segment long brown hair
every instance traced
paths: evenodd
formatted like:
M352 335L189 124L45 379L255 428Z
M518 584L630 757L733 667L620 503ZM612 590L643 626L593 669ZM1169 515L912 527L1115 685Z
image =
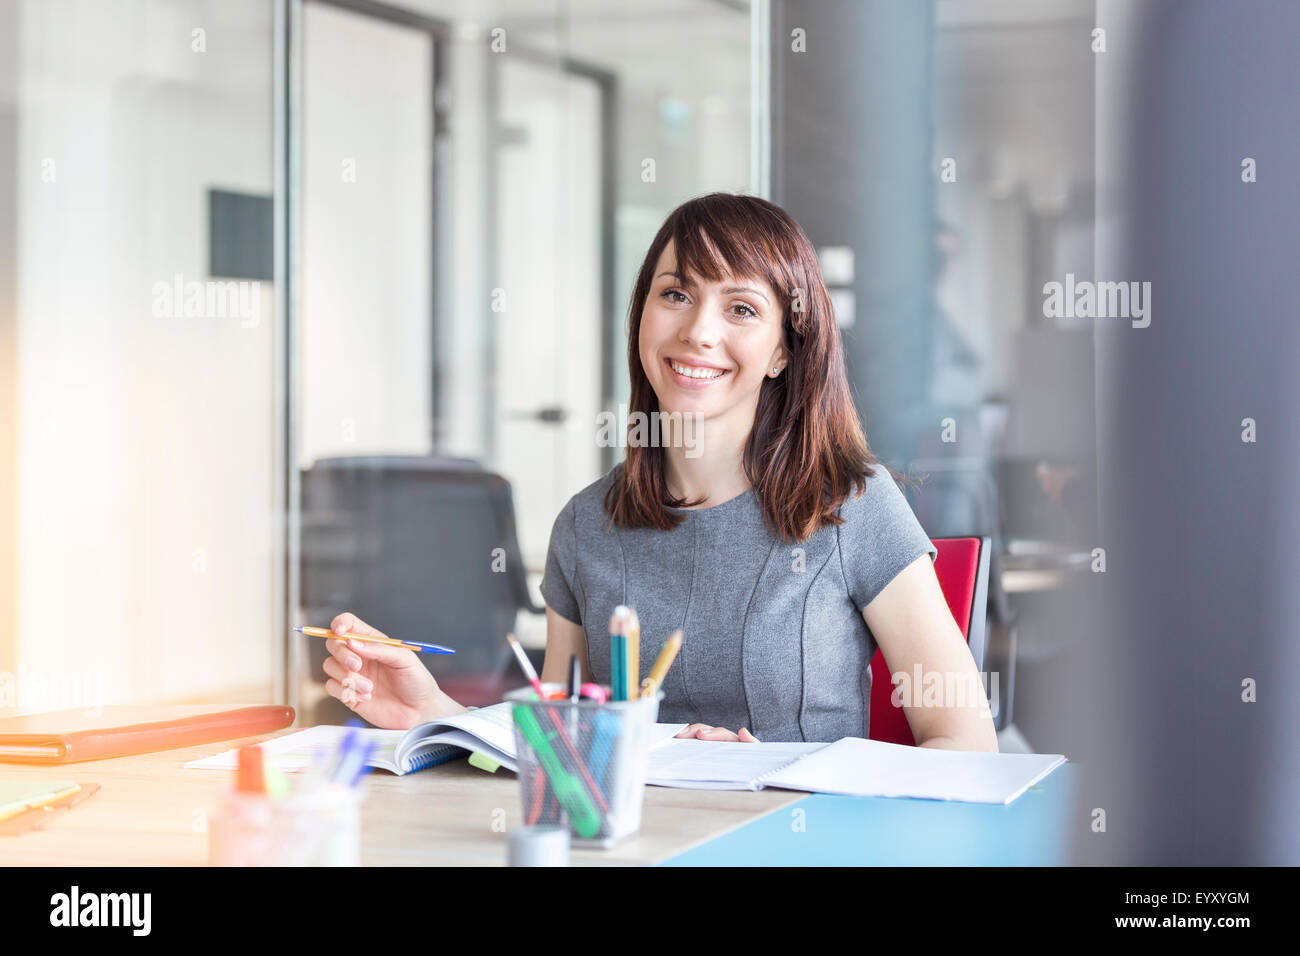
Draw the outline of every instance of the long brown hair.
M631 389L629 413L659 414L658 401L639 359L639 329L655 266L669 240L674 241L678 273L716 283L727 276L765 279L778 296L783 311L782 336L790 361L777 377L763 379L754 424L743 451L743 466L769 524L784 541L804 541L824 525L843 523L836 511L854 489L860 494L879 461L871 454L853 403L846 374L840 334L812 244L796 221L777 205L757 197L719 192L689 200L671 212L648 249L638 276L629 311L628 355ZM700 504L671 497L666 486L663 448L628 442L627 458L607 493L604 505L615 525L671 530L686 518L667 509Z

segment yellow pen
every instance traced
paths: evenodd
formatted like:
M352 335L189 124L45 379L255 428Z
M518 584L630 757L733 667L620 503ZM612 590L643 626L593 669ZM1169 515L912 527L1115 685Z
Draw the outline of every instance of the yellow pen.
M639 696L643 698L654 697L657 692L680 649L683 638L683 632L679 629L673 632L662 647L650 674L641 684Z

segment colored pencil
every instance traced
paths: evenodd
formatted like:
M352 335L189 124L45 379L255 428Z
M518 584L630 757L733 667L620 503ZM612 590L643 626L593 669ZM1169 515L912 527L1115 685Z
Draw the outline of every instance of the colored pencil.
M628 699L628 690L626 685L627 633L630 612L626 606L620 605L613 610L610 621L611 687L611 701L623 701Z
M673 632L660 650L650 674L640 685L640 698L655 697L667 673L679 652L683 638L683 632L679 629Z

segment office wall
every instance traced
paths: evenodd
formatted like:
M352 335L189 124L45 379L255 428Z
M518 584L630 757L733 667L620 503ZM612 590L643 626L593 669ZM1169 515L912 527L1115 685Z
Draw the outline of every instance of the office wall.
M17 4L13 82L17 115L16 190L17 305L0 350L13 365L11 410L16 512L15 591L13 668L31 692L56 680L102 690L102 703L232 695L271 697L275 516L272 511L275 428L272 353L276 324L270 283L262 283L244 312L159 310L155 284L207 280L207 191L211 186L269 196L272 190L271 7L261 3L34 0Z

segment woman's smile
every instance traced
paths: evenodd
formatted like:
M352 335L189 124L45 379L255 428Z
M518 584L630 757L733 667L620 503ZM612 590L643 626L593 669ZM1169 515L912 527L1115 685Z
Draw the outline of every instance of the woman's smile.
M726 377L731 370L703 363L693 359L673 357L665 357L664 363L671 373L671 380L681 388L696 390L706 388Z

